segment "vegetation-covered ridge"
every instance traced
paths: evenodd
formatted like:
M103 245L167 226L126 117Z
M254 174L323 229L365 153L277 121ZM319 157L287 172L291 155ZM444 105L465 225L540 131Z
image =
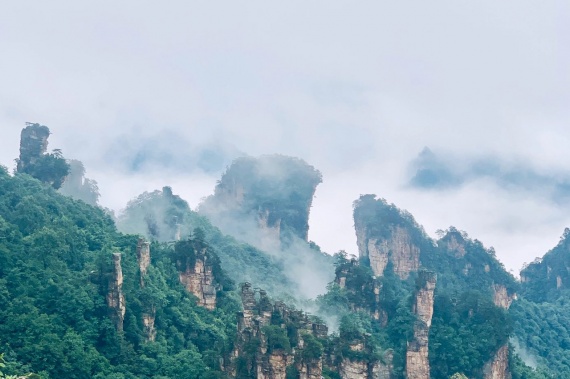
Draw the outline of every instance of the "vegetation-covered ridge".
M262 228L275 230L276 235L283 243L287 243L288 239L295 237L307 241L309 227L308 222L310 209L316 187L322 180L321 173L301 159L280 155L266 155L258 158L244 157L236 159L222 176L215 189L214 195L209 197L200 207L200 211L212 218L216 222L220 224L223 231L227 226L222 222L224 218L238 220L246 218L255 223Z
M341 252L331 258L306 239L308 213L316 185L322 180L319 172L301 160L280 156L240 159L230 167L204 207L214 204L227 216L223 230L239 237L226 236L205 214L196 213L169 187L142 195L131 201L116 223L102 208L95 207L97 187L84 178L83 164L64 159L60 151L46 155L48 128L30 123L23 131L18 167L13 176L0 166L0 329L1 377L26 375L31 372L42 378L141 378L372 379L476 378L481 379L543 379L569 376L568 293L566 289L569 232L545 258L523 270L523 284L516 281L496 258L494 250L452 227L431 239L409 213L373 195L362 195L354 204L354 219L359 252L358 260ZM248 244L238 232L240 227L256 236L269 236L280 243L268 250ZM312 310L318 318L284 304L288 302ZM314 290L328 280L326 291ZM314 302L306 299L320 293Z
M195 296L181 285L176 260L177 250L168 245L155 243L151 246L152 254L142 285L137 251L138 237L123 235L116 231L113 221L101 210L63 196L36 180L24 175L10 176L3 168L0 172L0 330L0 348L13 373L35 372L45 378L202 378L223 376L218 359L231 351L235 334L235 314L240 307L231 294L232 282L217 276L220 284L216 309L211 311L200 306ZM155 337L150 341L145 320L151 312L154 318ZM117 326L113 304L124 307L122 329ZM125 301L114 303L110 297L111 291L120 291ZM119 278L113 259L115 253L119 253L121 274ZM204 243L194 238L184 254L194 255L192 243Z

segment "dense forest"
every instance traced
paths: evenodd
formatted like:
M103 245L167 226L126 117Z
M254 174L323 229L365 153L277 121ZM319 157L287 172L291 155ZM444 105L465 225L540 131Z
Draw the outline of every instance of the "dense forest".
M538 379L570 377L569 292L570 233L566 230L559 244L542 259L523 269L520 282L507 272L492 250L453 226L431 239L409 213L374 195L363 195L353 203L359 257L350 257L343 251L328 255L307 238L308 218L315 189L322 179L320 173L300 159L281 156L239 158L223 175L213 195L195 211L170 187L143 193L129 202L118 217L98 205L98 184L86 177L82 162L65 159L61 151L47 152L48 127L30 123L24 128L15 173L0 166L0 365L0 377L81 378L179 378L349 379L458 378ZM251 240L251 235L272 239L273 244Z

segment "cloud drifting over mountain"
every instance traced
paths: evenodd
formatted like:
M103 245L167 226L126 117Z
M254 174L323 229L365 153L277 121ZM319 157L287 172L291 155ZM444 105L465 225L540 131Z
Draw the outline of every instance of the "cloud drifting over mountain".
M340 249L356 252L350 205L361 193L374 193L412 212L429 233L452 224L492 246L507 266L517 269L555 244L564 227L570 225L569 206L533 190L520 191L490 175L472 175L460 185L435 190L409 186L409 162L426 146L445 157L488 157L491 166L504 167L504 162L520 162L540 178L563 181L569 159L570 85L570 3L560 0L540 4L529 0L496 2L486 0L475 3L438 2L391 2L291 1L281 4L253 1L221 4L174 1L166 5L145 1L78 3L55 1L44 4L20 1L0 5L0 129L0 163L11 167L18 154L18 135L25 121L39 122L51 128L50 148L60 147L66 157L83 160L88 176L99 181L103 204L117 209L140 192L171 185L195 207L201 198L210 194L225 165L237 155L275 153L299 156L322 171L325 180L316 193L309 236L331 253Z

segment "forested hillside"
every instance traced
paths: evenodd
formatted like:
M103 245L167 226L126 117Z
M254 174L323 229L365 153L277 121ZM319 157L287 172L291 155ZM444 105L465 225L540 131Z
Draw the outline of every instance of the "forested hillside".
M205 214L196 212L169 187L144 193L128 203L116 222L107 211L95 205L97 188L85 180L83 165L65 160L60 152L46 154L48 132L40 125L30 123L22 134L25 139L15 174L0 166L0 354L0 376L32 373L42 378L118 378L395 379L463 378L492 379L537 379L570 377L568 318L568 232L550 253L521 272L522 283L516 280L496 258L494 250L453 227L439 233L437 240L428 236L411 214L374 195L363 195L354 202L354 221L359 257L350 257L343 251L328 256L306 238L311 200L321 174L299 159L280 156L242 159L228 169L221 183L232 183L231 200L214 196L205 203L237 207L225 215L225 224L250 219L226 235ZM251 235L277 229L272 244L248 244ZM235 231L248 227L248 236Z

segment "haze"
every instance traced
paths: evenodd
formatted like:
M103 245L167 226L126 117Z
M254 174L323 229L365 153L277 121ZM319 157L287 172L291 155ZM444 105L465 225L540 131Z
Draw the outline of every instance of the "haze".
M428 233L453 225L497 250L498 258L514 271L553 247L570 221L570 205L565 186L570 175L570 123L570 2L564 1L485 1L471 2L443 1L421 2L326 1L273 3L257 1L239 2L171 2L165 4L144 1L100 2L6 2L0 6L0 163L11 168L18 153L19 134L26 121L43 123L52 130L49 149L61 148L65 157L83 160L89 177L100 183L101 204L119 211L132 196L169 185L194 207L211 192L224 169L236 156L278 153L301 157L323 172L324 181L317 190L310 221L310 238L331 254L341 249L357 253L352 218L352 202L362 193L374 193L411 212ZM424 185L415 180L420 152L427 146L452 174L453 185ZM491 162L494 169L478 175L473 162ZM525 180L506 180L514 175Z

